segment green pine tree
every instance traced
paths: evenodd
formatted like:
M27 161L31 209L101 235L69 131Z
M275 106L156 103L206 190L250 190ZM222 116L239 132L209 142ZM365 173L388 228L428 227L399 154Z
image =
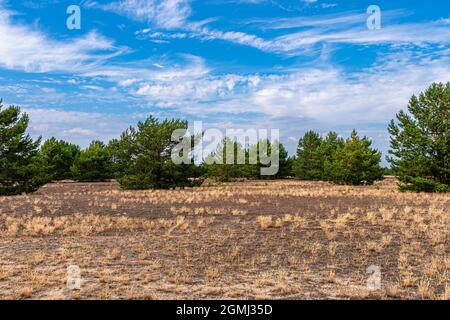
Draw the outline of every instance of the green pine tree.
M333 173L331 169L336 151L343 148L345 145L345 141L342 137L341 139L336 132L329 132L323 140L321 145L319 148L319 152L322 163L322 180L329 181L334 179L329 175Z
M80 149L78 146L62 140L58 140L54 138L50 138L44 142L39 152L37 160L42 169L45 176L45 180L49 182L55 180L72 179L73 176L71 170L73 164L80 154Z
M81 182L98 182L105 181L112 178L113 175L112 170L112 164L109 152L102 141L93 141L88 148L82 151L75 161L71 169L74 179Z
M431 192L450 192L450 82L445 85L441 83L432 85L418 97L413 95L408 104L408 112L401 111L396 115L397 121L392 120L388 128L391 138L390 142L391 148L387 159L390 163L395 174L400 181L400 190L407 190Z
M208 156L205 160L204 166L207 176L219 180L217 181L227 182L237 178L249 178L257 176L256 167L249 166L247 161L248 151L243 148L241 144L226 137L216 148L216 150Z
M328 162L324 170L324 175L331 181L340 184L358 185L365 184L372 184L376 181L382 179L383 175L383 171L380 165L381 153L376 150L371 148L372 141L366 137L360 138L354 129L350 137L344 144L338 144L337 148L333 153L331 162Z
M296 178L304 180L317 180L322 178L323 168L323 161L320 152L320 148L322 143L322 139L318 133L312 131L308 131L299 141L297 151L297 156L293 165L293 170Z
M26 132L29 122L28 114L21 114L20 108L13 106L4 109L0 99L0 195L13 195L25 192L33 192L43 184L38 171L39 166L36 166L34 160L37 153L41 138L34 141Z
M278 141L272 143L267 139L261 140L256 144L250 146L247 151L247 172L250 173L246 176L256 179L279 179L288 177L292 175L292 171L293 159L288 156L288 153L283 144ZM278 149L278 172L274 175L261 175L261 169L265 167L267 168L271 166L271 164L263 164L261 160L261 150L266 157L272 158L272 151L277 148L272 148L273 144L276 144ZM256 164L250 164L250 155L256 155Z
M137 124L137 128L131 127L123 133L120 140L116 143L114 157L113 161L118 169L121 170L119 181L122 187L126 189L160 189L189 186L193 184L192 177L196 175L196 167L192 159L191 164L175 164L172 160L172 152L178 145L180 141L172 141L172 135L175 130L187 130L188 126L187 121L175 119L160 121L154 117L150 117L144 121ZM193 141L191 148L196 144Z

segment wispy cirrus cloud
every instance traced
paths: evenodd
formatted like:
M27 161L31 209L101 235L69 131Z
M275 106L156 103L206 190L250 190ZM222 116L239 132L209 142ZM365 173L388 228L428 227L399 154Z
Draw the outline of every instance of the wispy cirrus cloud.
M184 25L191 12L190 0L119 0L107 4L103 4L96 1L88 1L84 3L84 6L90 8L95 8L107 11L111 11L121 15L124 15L134 20L141 22L146 22L161 28L168 29L179 28Z
M446 45L450 44L450 28L446 19L417 23L395 23L396 19L410 14L404 10L391 10L383 12L383 27L379 30L370 30L366 27L367 13L347 12L338 14L309 17L276 18L264 19L252 19L238 24L235 28L246 26L258 30L276 30L283 33L274 37L258 35L242 31L225 31L209 27L209 21L198 23L186 20L179 26L180 32L150 32L149 28L136 33L142 39L147 38L155 42L168 42L175 39L183 39L196 38L205 41L220 40L251 47L266 52L290 56L303 55L309 55L318 51L313 48L327 44L346 44L367 46L372 45L385 44L394 46L409 45L422 45L431 44Z
M340 43L345 44L365 45L382 44L395 45L393 46L416 44L416 45L429 44L438 44L446 45L450 44L450 30L448 26L439 21L425 23L397 25L386 26L379 30L368 30L363 27L357 27L336 31L328 29L324 30L318 29L312 29L291 33L278 37L271 42L270 48L275 51L286 52L294 52L297 50L301 50L305 47L323 43L334 44Z
M73 72L79 70L85 70L97 65L110 58L125 51L125 48L119 48L114 46L113 42L94 31L82 37L72 40L62 41L54 40L42 33L26 25L21 25L13 21L15 13L2 7L2 3L0 3L0 44L0 66L8 69L19 70L30 72L44 72L67 71Z

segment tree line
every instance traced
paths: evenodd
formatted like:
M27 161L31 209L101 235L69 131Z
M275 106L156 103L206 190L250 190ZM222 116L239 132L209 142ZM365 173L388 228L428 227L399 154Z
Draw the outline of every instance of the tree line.
M44 184L50 182L70 179L82 182L95 182L117 179L123 189L154 189L192 186L200 183L205 178L213 178L219 181L229 181L240 178L253 179L272 179L293 178L307 180L320 180L349 185L371 184L383 178L385 171L381 166L381 153L373 148L370 138L359 136L355 130L346 139L331 131L324 137L313 131L306 132L299 140L296 156L290 158L284 146L279 141L260 140L255 145L246 146L227 138L200 164L174 164L171 155L178 142L172 140L173 130L182 129L187 130L188 122L180 119L161 120L151 117L126 130L118 139L113 139L106 144L100 141L94 141L84 150L72 143L51 138L41 144L41 138L33 140L27 132L29 118L16 105L4 108L0 99L0 195L10 195L32 192ZM435 192L450 192L450 140L449 136L450 118L450 83L444 84L432 84L425 92L411 98L406 112L401 110L388 126L391 147L387 159L391 166L390 171L398 177L400 190ZM277 156L279 160L277 173L272 176L261 175L261 168L268 167L261 150L267 151L265 156ZM224 159L228 153L234 154L231 163L224 164L218 159ZM240 154L245 161L238 161ZM253 154L257 157L250 161Z

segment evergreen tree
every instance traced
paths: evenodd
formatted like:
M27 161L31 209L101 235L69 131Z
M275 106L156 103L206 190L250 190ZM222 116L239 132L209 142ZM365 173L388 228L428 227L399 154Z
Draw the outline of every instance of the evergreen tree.
M272 148L273 144L267 139L263 140L259 140L257 144L250 146L247 152L247 161L246 170L245 170L248 174L245 176L257 179L277 179L284 178L288 177L292 175L292 171L293 159L288 156L288 153L284 146L280 142L276 141L274 142L277 148ZM274 175L261 175L261 169L269 167L274 164L263 164L261 160L261 156L263 153L265 157L273 158L272 155L273 150L277 150L278 158L278 172ZM251 164L250 162L251 155L256 155L256 164Z
M413 95L408 104L408 113L402 110L396 115L397 121L392 120L388 128L391 137L390 141L391 149L387 158L401 183L400 188L404 190L409 190L431 192L450 192L450 82L446 84L433 84L424 92L417 96Z
M206 171L207 176L223 182L227 182L237 178L250 178L256 175L256 167L248 166L248 151L243 148L241 144L226 137L216 148L217 149L205 159L204 167Z
M330 175L332 172L331 168L333 164L334 156L338 149L342 149L345 145L345 141L342 137L341 139L336 132L329 132L322 142L319 148L319 152L322 164L322 180L328 181L334 179Z
M126 189L151 189L170 188L188 186L193 184L191 179L195 174L196 167L192 159L191 164L175 164L171 159L172 152L178 145L180 141L172 141L172 135L175 130L183 130L187 131L188 122L176 119L160 121L154 117L150 117L143 122L138 123L137 128L131 127L122 134L117 146L116 158L114 160L115 164L123 171L120 175L119 181L122 187ZM191 148L194 146L195 142L193 142Z
M28 114L21 114L20 108L13 106L3 109L2 101L0 99L0 195L13 195L25 192L32 192L42 185L43 181L39 179L38 168L34 163L34 159L38 151L38 147L40 143L40 138L34 141L26 132L29 122Z
M38 158L37 160L43 171L44 177L43 179L48 182L56 180L72 179L73 176L71 170L73 164L80 154L80 148L76 145L67 142L62 140L58 140L54 138L50 138L44 142L39 152Z
M103 142L99 141L93 141L87 149L82 151L79 156L75 161L71 169L74 179L81 182L98 182L105 181L112 178L113 175L112 170L112 164L109 153Z
M127 156L126 154L126 150L123 150L121 140L117 139L111 139L106 147L111 161L113 176L115 179L119 179L125 175L127 166L127 162L125 160Z
M304 180L314 180L322 178L323 168L323 163L322 158L320 152L320 148L322 143L322 139L318 133L312 131L308 131L299 141L297 152L297 157L293 165L293 170L296 178Z
M339 144L332 156L331 162L327 163L324 174L330 181L341 184L359 185L362 184L373 184L374 181L379 180L383 177L383 171L380 165L381 153L376 150L371 148L372 141L365 137L359 138L357 133L354 129L350 138L346 140L345 144L341 145Z
M276 178L286 178L292 176L293 158L289 156L287 151L283 144L279 143L279 170L276 176Z

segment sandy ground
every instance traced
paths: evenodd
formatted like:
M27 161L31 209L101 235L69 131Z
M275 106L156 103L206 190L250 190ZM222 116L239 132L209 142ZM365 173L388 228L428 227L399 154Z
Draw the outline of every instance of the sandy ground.
M87 184L65 183L47 185L34 194L14 197L0 197L0 299L7 299L322 299L450 299L450 247L449 242L450 220L450 194L398 193L394 179L388 179L374 186L362 187L335 186L324 182L272 181L246 182L183 190L123 192L116 183Z

